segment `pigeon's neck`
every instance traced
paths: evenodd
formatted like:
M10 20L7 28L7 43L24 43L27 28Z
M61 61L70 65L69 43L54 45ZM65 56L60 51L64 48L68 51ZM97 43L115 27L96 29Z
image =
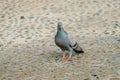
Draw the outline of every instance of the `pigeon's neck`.
M59 36L66 36L66 31L65 33L64 29L60 29L62 30L58 30L57 33Z

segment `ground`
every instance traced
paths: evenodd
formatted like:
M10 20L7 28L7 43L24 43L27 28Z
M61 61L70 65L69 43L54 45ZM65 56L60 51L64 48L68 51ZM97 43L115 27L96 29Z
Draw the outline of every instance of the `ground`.
M0 80L120 80L120 0L1 0L0 3ZM83 55L73 55L72 61L65 62L60 59L63 52L55 45L54 41L54 37L56 33L57 25L57 20L60 19L63 21L64 29L70 34L76 38L79 44L85 52Z

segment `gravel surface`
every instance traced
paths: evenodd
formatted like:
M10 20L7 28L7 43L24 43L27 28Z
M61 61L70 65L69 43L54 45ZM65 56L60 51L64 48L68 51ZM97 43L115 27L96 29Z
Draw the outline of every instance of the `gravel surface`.
M1 0L0 3L0 80L120 80L120 0ZM64 29L70 34L76 38L79 44L85 52L83 55L73 55L72 61L65 62L60 59L63 52L55 45L54 41L54 37L56 33L56 27L58 18L62 20L64 25Z

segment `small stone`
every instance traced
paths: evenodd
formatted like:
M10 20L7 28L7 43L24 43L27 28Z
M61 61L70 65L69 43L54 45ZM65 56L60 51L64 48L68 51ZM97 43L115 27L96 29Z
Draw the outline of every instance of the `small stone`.
M20 19L24 19L24 16L21 16Z
M91 74L91 76L96 77L98 80L99 76L98 78L97 74Z

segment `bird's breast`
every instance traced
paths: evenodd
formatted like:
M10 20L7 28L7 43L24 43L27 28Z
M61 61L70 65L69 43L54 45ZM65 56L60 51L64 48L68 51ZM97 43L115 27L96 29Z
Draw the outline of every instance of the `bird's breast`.
M56 42L57 45L62 46L66 45L66 37L57 37L55 42Z

